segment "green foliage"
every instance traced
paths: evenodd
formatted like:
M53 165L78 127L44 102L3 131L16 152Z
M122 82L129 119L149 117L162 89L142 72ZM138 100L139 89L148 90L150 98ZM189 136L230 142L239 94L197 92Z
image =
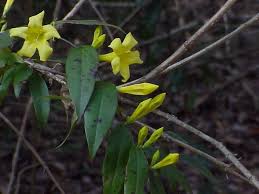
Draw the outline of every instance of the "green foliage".
M16 64L14 63L23 63L22 59L16 54L11 52L10 49L6 48L2 49L0 49L0 68L2 68L6 66L6 65L10 65L9 66Z
M44 79L38 75L36 74L34 74L30 77L29 82L29 87L33 101L36 117L38 121L40 127L44 127L46 124L47 123L50 110L50 100L43 97L48 96L49 96L48 88Z
M12 82L15 72L15 67L12 67L7 70L5 72L2 78L0 86L0 102L1 104L3 100L6 95L7 95L9 86Z
M0 49L5 48L11 45L12 44L12 40L8 33L6 32L1 32L0 35Z
M149 178L150 190L151 194L166 194L165 190L162 183L161 178L158 173L153 172L149 174Z
M124 186L124 193L127 194L133 194L131 193L138 194L144 194L144 188L146 180L148 176L148 163L147 161L144 153L143 150L135 146L134 145L131 149L129 156L129 159L126 170L126 178L127 176Z
M14 92L16 97L19 97L22 85L22 83L20 83L28 79L29 79L29 78L32 74L32 68L31 70L28 66L24 64L19 64L21 65L18 65L15 71L14 80L13 79Z
M95 79L96 67L98 60L98 56L96 51L93 47L89 46L84 46L77 48L72 48L69 53L66 63L66 73L68 86L71 98L74 104L78 118L81 119L84 113L86 107L90 99L94 89L95 83Z
M127 163L129 155L129 152L133 142L132 143L132 138L129 132L129 129L122 125L114 129L113 129L111 134L108 140L108 144L106 154L103 165L103 185L104 189L103 190L104 194L117 194L122 193L125 176L125 170Z
M117 106L117 93L116 86L108 82L97 82L95 89L85 112L84 117L85 134L87 139L90 156L92 158L94 157L103 139L111 125L116 112Z

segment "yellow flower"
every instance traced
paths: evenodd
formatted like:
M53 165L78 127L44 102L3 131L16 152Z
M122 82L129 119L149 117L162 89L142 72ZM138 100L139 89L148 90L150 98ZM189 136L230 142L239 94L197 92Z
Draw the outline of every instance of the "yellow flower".
M160 156L160 152L158 149L153 155L151 162L151 166L152 166L156 163Z
M14 1L15 0L7 0L5 5L4 8L2 16L5 17L5 16L11 7Z
M163 167L166 166L176 163L179 159L179 154L177 153L171 153L169 154L163 159L162 160L151 167L153 169L158 169Z
M145 148L151 145L157 141L161 136L163 134L163 130L164 128L162 127L154 131L150 137L144 144L142 147Z
M148 132L148 128L146 126L142 127L139 131L138 136L138 146L141 146L142 145L144 141L147 136Z
M149 113L153 111L160 106L163 102L165 98L166 93L162 93L153 98L150 98L140 103L132 114L132 115L127 118L127 123L132 123L136 120L140 119Z
M94 48L98 48L102 46L105 40L106 36L105 34L102 34L102 27L100 26L98 26L95 30L93 39L92 44L92 45Z
M104 54L99 56L100 61L104 61L109 62L111 63L113 72L116 76L119 72L123 78L122 82L126 82L130 77L130 73L129 66L132 64L141 64L144 62L140 59L140 55L139 51L132 51L133 47L135 47L138 43L132 35L131 33L128 33L125 38L123 42L122 43L120 38L118 38L114 39L109 46L109 47L113 49L113 52L106 54Z
M156 90L159 86L154 84L148 83L142 83L140 84L134 84L129 86L121 87L117 87L117 89L120 93L124 93L136 95L147 95L151 93Z
M43 20L44 16L44 11L42 11L42 12L36 15L29 18L29 22L28 27L19 27L10 29L10 36L14 36L23 38L25 41L22 47L17 53L21 56L32 57L35 53L37 48L40 58L41 61L46 61L53 51L48 42L48 40L52 39L53 38L60 38L60 36L56 29L51 25L42 25Z

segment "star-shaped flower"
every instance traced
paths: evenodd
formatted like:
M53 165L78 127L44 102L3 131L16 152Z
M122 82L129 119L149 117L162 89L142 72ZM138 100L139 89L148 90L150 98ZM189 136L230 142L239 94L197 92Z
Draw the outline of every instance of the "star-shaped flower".
M36 15L29 18L29 22L28 27L19 27L10 29L9 34L10 32L10 36L19 37L23 38L25 41L22 47L17 53L21 56L25 56L31 58L35 53L37 48L40 58L41 61L46 61L52 53L53 51L48 42L48 40L52 39L53 38L60 38L60 36L56 29L51 25L42 25L43 20L45 12L43 10L42 12Z
M131 33L128 33L125 38L123 42L122 43L120 38L118 38L114 39L109 46L109 47L113 49L113 52L99 56L100 61L104 61L109 62L111 63L113 72L116 76L119 72L123 78L122 82L126 82L130 77L130 71L129 66L132 64L142 64L143 62L140 58L140 52L136 50L132 50L137 44L138 43L132 35Z

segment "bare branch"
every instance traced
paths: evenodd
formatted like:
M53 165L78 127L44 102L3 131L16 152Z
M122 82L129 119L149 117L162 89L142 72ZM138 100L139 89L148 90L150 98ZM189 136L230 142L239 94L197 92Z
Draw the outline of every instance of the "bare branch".
M163 62L149 73L142 77L132 81L122 85L124 85L124 86L142 82L150 79L153 78L166 68L171 64L175 62L193 46L196 41L200 39L202 35L212 28L216 23L237 1L238 0L228 0L214 16L207 22L192 36L187 41L183 43L181 47L177 50Z
M65 194L65 192L60 185L45 162L41 157L33 146L21 133L12 123L4 114L0 112L0 117L10 128L12 130L20 137L21 137L25 145L32 153L38 161L46 171L50 178L53 182L60 192L60 193Z
M78 2L71 10L63 19L63 20L67 20L74 16L79 10L83 4L84 4L86 0L79 0Z

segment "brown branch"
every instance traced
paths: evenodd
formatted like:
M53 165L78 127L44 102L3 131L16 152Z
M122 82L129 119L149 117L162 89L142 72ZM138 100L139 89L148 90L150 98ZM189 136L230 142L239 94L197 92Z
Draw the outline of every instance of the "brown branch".
M15 179L16 170L17 166L17 162L19 157L20 150L22 143L22 138L23 137L19 136L17 142L15 150L12 161L12 169L11 173L10 178L7 189L6 194L10 194L11 192L13 183ZM27 122L32 103L32 98L30 98L25 109L25 111L21 126L20 131L21 134L24 135Z
M31 151L34 156L46 171L50 178L53 182L60 192L60 193L65 194L65 192L60 185L45 162L41 157L33 146L21 133L12 123L4 114L0 112L0 117L10 128L12 130L20 137L21 137L26 147Z
M175 116L161 111L159 110L157 110L153 112L159 116L164 118L168 121L172 122L181 127L189 131L203 139L213 145L224 154L224 155L228 160L232 162L235 167L242 172L243 175L248 178L248 179L259 191L259 183L256 177L252 175L252 174L228 149L220 142L211 137L199 130L195 128L180 120Z
M92 1L93 0L88 0L91 6L99 18L102 22L106 23L106 21L102 15L99 11L96 6ZM113 40L114 38L112 33L109 27L105 25L104 27L106 30L110 39Z
M71 10L63 19L63 20L67 20L74 16L79 10L83 4L84 4L86 0L79 0L77 3Z
M183 142L178 139L174 138L168 134L167 134L165 130L162 135L162 138L168 142L173 143L175 143L180 146L191 151L192 152L197 154L205 158L215 164L222 170L229 173L252 185L253 185L252 182L242 175L237 172L232 168L231 169L231 165L225 163L210 155L188 144ZM153 132L156 130L150 126L144 123L137 121L135 121L135 123L141 126L147 126Z
M127 83L123 86L142 82L150 79L153 78L160 73L169 66L177 60L184 54L200 39L203 34L210 30L223 15L235 4L237 0L228 0L215 15L211 17L211 19L204 24L200 29L185 42L182 45L182 46L178 49L162 63L150 72L142 77Z

